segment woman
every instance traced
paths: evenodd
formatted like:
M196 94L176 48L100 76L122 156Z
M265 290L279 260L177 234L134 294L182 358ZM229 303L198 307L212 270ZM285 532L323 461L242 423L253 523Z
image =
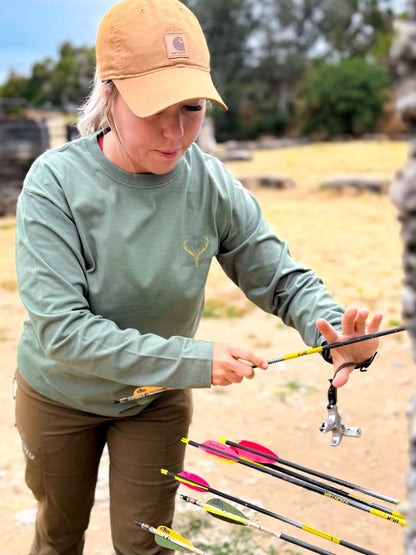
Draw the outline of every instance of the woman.
M16 420L26 456L26 481L39 503L32 555L81 554L92 505L99 461L105 444L110 457L110 506L113 547L118 555L169 553L155 544L153 537L133 524L136 519L154 525L171 524L177 483L160 474L160 467L181 472L185 449L179 438L186 436L191 417L191 388L230 385L255 376L254 366L265 370L268 364L262 356L241 346L193 339L204 304L204 289L211 260L216 257L227 274L255 304L297 329L306 343L314 346L366 333L368 312L351 308L345 311L328 293L319 278L290 257L288 249L264 220L257 202L229 173L218 160L202 153L195 144L209 100L227 108L211 81L208 50L200 25L192 13L178 0L125 0L110 10L101 23L96 41L97 77L93 92L82 110L79 125L82 138L42 155L31 168L18 203L16 260L20 295L28 313L18 350ZM331 351L337 373L333 385L346 383L350 370L373 355L378 342L372 340ZM166 392L127 403L113 403L139 386L160 386L169 388ZM368 324L368 332L378 331L382 315L376 314Z

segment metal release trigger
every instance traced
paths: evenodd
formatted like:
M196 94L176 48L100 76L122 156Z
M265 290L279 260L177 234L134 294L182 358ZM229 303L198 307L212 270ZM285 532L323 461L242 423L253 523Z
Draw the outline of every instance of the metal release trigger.
M332 379L329 379L330 385L328 392L328 406L327 404L328 415L327 420L320 425L319 430L324 433L332 432L332 437L331 446L337 446L341 441L343 436L360 438L361 434L361 428L346 426L341 423L341 417L339 414L337 404L337 390L332 384Z

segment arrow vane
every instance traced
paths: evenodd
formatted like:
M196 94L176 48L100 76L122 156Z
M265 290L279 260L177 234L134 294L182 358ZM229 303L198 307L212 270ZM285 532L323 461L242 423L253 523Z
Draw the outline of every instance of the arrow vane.
M234 524L247 526L264 532L288 542L322 555L334 555L332 553L282 533L276 532L248 519L245 514L237 509L233 506L220 499L216 498L210 499L207 503L203 503L191 497L180 494L180 498L207 511L212 516L230 523Z
M220 459L222 454L226 460L241 464L248 467L270 475L292 484L314 492L329 498L335 500L398 524L405 526L406 523L401 514L399 517L388 513L385 509L381 510L370 507L366 504L353 498L349 498L344 495L339 494L296 478L269 468L262 464L249 461L238 456L232 448L219 442L208 440L202 444L183 437L182 441L187 444L201 449L208 454L213 454Z
M399 505L399 500L368 489L355 484L333 476L317 471L282 458L268 448L260 444L247 440L243 440L238 443L225 439L221 439L220 441L234 448L240 456L248 458L253 461L261 463L272 468L277 467L276 463L290 467L320 478L354 490L396 505Z
M184 471L178 474L176 474L165 469L161 469L161 473L165 475L173 478L191 489L201 492L209 492L236 503L281 521L332 542L366 555L377 555L376 553L336 537L332 535L301 523L284 516L278 514L239 498L230 495L219 490L213 488L202 478L192 473Z
M254 463L259 463L274 470L304 481L320 488L326 489L339 496L343 496L362 503L372 508L399 518L400 519L404 519L402 514L394 510L375 503L371 503L368 501L357 497L346 491L313 479L299 473L291 471L285 468L269 462L263 462L271 459L264 457L258 457L239 448L238 444L231 445L231 443L225 442L225 443L233 448L238 456L242 458L248 459Z
M135 523L145 530L155 535L155 542L159 545L165 548L176 551L189 552L198 555L206 555L204 552L197 548L190 542L173 530L165 526L159 526L156 528L143 522L135 521Z
M127 402L137 400L169 390L170 388L165 387L161 386L143 386L135 389L132 396L125 397L121 398L114 401L114 404L126 403Z

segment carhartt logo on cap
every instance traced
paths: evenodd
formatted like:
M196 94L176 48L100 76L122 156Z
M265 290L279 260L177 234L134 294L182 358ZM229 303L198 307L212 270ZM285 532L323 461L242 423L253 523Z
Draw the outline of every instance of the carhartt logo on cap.
M183 34L166 34L165 37L165 41L168 58L190 57L187 51L185 37Z

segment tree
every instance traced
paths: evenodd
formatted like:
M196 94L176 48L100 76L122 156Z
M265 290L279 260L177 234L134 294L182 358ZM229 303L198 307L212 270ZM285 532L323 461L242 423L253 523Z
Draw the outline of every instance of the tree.
M75 47L68 42L61 45L59 52L59 58L56 63L50 58L46 58L43 62L39 62L33 65L31 75L27 78L12 72L7 80L0 88L0 97L6 97L25 98L29 104L36 106L51 106L70 110L75 106L79 106L88 92L88 87L93 77L95 63L94 48Z
M332 60L337 61L343 58L361 57L375 61L384 61L388 53L390 43L386 39L386 35L393 37L393 19L392 10L388 7L394 2L387 0L263 0L260 9L260 18L264 23L257 33L258 58L259 62L256 69L257 79L268 84L266 95L275 97L278 110L288 110L295 96L297 84L311 60ZM381 35L384 40L378 40Z
M205 32L212 55L213 75L230 108L229 113L214 112L220 138L227 138L227 134L246 138L257 132L283 132L287 121L291 118L301 79L312 61L338 61L343 58L360 56L369 60L385 62L393 33L393 0L265 0L261 2L228 0L188 0L187 4L197 15Z
M1 86L0 91L0 97L7 98L18 98L22 99L26 98L27 84L27 79L21 76L15 72L11 70L8 80Z
M319 28L327 44L328 56L333 58L346 57L362 57L385 63L388 59L389 49L393 36L394 13L392 8L394 4L394 0L326 0L322 3L324 16L319 23ZM388 35L389 41L385 40Z
M75 106L79 106L82 101L85 97L94 74L95 60L94 48L76 47L67 42L60 47L60 59L53 69L51 76L51 87L50 96L53 104L68 107Z
M299 126L304 134L318 134L324 137L339 135L349 135L356 136L373 130L382 113L385 100L385 90L391 85L388 70L381 65L367 62L363 58L342 59L339 63L323 63L307 72L300 90L301 101L297 116Z
M228 105L228 111L225 115L222 110L214 106L213 111L216 123L216 131L220 141L239 135L240 111L249 95L250 81L253 71L253 54L250 39L254 31L259 24L255 16L255 0L183 0L199 19L210 49L212 74L215 83Z

